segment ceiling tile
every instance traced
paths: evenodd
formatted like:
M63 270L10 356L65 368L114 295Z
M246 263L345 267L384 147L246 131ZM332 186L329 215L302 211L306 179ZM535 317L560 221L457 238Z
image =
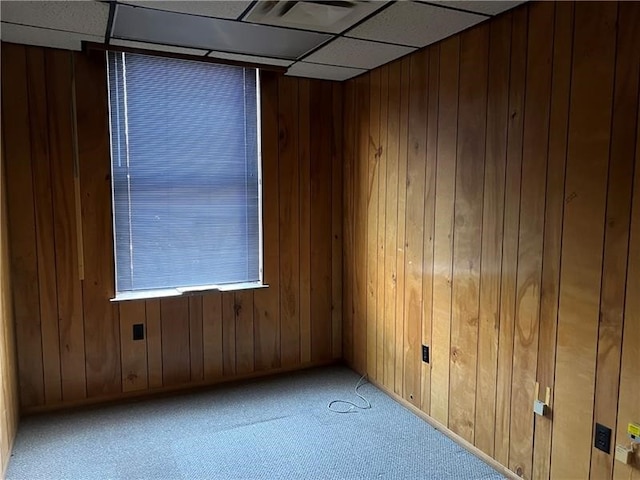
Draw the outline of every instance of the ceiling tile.
M366 70L346 67L328 65L324 65L305 62L297 62L289 68L286 74L289 76L302 77L340 81L346 80L366 72Z
M497 14L519 5L527 1L518 1L496 0L485 1L461 0L449 0L441 1L435 0L433 3L460 9L492 15Z
M250 63L287 67L291 65L293 61L248 55L239 54L235 54L213 51L208 54L209 57L236 61Z
M347 33L347 36L365 39L382 41L418 47L423 47L454 34L486 19L485 16L442 8L426 4L405 1L397 3L386 9Z
M245 23L230 20L209 18L151 9L139 8L118 3L112 33L115 38L186 47L288 59L294 60L329 39L330 35L326 34Z
M341 33L367 16L383 7L388 0L379 1L357 2L312 2L308 1L290 2L283 1L277 2L263 1L256 4L244 19L245 21L278 26L283 26L332 33Z
M338 38L316 51L305 59L309 62L365 69L370 69L389 62L397 58L412 52L415 48L372 42L349 38Z
M118 0L122 3L175 12L229 19L237 19L248 7L252 1L235 0L199 1L180 1L138 0Z
M149 50L162 52L166 52L198 56L203 56L207 54L207 50L195 49L158 44L125 40L117 39L112 39L109 45L120 46Z
M100 36L104 39L108 20L109 10L108 4L94 1L1 1L0 6L0 16L3 22L7 22L86 34Z
M64 31L12 24L2 22L0 30L0 37L1 41L30 45L64 49L69 50L81 50L81 43L83 40L93 42L104 42L104 37Z

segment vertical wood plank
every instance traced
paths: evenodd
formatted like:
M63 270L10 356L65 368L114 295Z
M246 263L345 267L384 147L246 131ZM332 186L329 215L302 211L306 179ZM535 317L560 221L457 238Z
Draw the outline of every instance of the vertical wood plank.
M637 53L640 49L640 4L623 2L619 4L615 76L607 200L606 199L605 236L598 338L594 414L594 422L608 426L615 432L618 403L627 264L634 164L634 147L637 141L635 128L638 111L638 83L640 57ZM611 455L592 447L590 479L611 479L613 472L613 451L617 442L612 442ZM626 438L622 436L621 441L626 443Z
M453 256L455 184L458 111L460 36L455 36L442 42L440 46L440 62L439 69L440 86L438 94L439 107L437 156L436 161L436 190L435 209L432 324L431 373L431 416L444 425L448 425L449 413L450 351L452 266Z
M160 300L155 299L146 301L145 316L146 314L146 328L145 328L147 351L148 383L150 388L159 388L163 386L163 370L162 347L162 332L161 323Z
M404 343L405 327L404 323L405 309L405 252L407 183L408 139L410 100L411 62L410 57L406 56L401 61L400 101L399 140L398 163L398 200L397 215L398 221L396 247L396 287L395 340L395 375L394 390L397 394L402 395L404 384Z
M190 363L190 377L191 381L196 382L203 380L204 376L203 339L203 307L202 296L191 296L188 298L189 310L189 341ZM253 330L250 335L253 337Z
M231 376L236 374L236 321L236 311L235 294L232 292L224 292L222 295L222 343L223 373L224 376Z
M311 143L311 269L313 273L311 279L311 330L313 341L311 347L312 361L323 361L331 358L331 167L331 131L332 97L331 83L326 81L313 82L311 87L312 103L311 132L319 132L311 137Z
M616 439L627 439L626 430L628 422L637 422L640 417L640 384L638 380L638 371L640 367L640 321L640 296L635 293L640 291L640 143L636 141L635 154L635 166L629 247L626 291L623 332L622 356L620 376L620 389L618 406L617 429ZM633 460L634 465L625 465L615 461L614 474L614 480L640 480L640 472L635 466L640 465L640 450L636 447ZM637 121L636 140L640 138L640 116Z
M343 357L348 365L354 366L353 338L353 326L354 301L353 290L355 273L354 248L354 225L355 221L353 192L354 168L356 163L355 148L356 117L355 112L355 80L350 80L345 85L343 107L343 116L344 120L343 127L343 153L344 157L343 174L343 203L344 207L343 222L343 287L344 291L343 300Z
M133 340L133 326L136 324L142 324L146 334L145 322L146 316L145 301L138 300L119 303L120 334L122 375L122 391L127 392L148 389L148 383L147 345L145 340Z
M480 276L480 295L478 337L477 382L474 444L487 454L493 455L494 449L496 411L497 360L499 329L500 273L502 269L502 248L507 136L509 80L509 66L511 42L511 14L496 19L490 26L490 46L488 64L487 122L485 156L481 265Z
M189 326L189 307L188 298L165 298L160 300L162 339L163 386L170 386L190 382L190 376Z
M421 405L421 373L422 303L424 198L425 193L426 138L428 98L429 52L424 50L411 56L411 71L407 167L406 179L405 240L404 341L404 374L403 397L417 406Z
M246 291L238 291L235 295L235 324L236 346L235 350L236 356L236 374L245 374L254 371L254 338L253 334L254 330L253 321L253 292L248 290Z
M377 379L376 345L377 339L376 324L377 304L376 300L378 267L377 260L378 202L379 193L378 188L379 176L380 138L380 104L381 82L381 69L375 69L370 74L369 96L370 114L368 126L369 130L368 155L367 159L368 165L368 180L363 184L366 189L367 208L366 212L367 238L366 248L367 262L366 276L367 280L366 325L366 334L367 342L366 351L367 373L372 378Z
M36 249L37 257L40 312L40 326L42 338L43 367L45 404L59 403L62 399L58 321L57 312L57 288L55 266L54 226L52 202L51 166L50 162L48 136L47 95L44 49L37 47L27 47L27 85L29 93L29 110L31 153L35 215Z
M278 128L278 78L276 73L260 71L261 100L262 198L263 248L263 281L270 287L254 292L254 329L255 365L256 371L280 367L280 348L279 263L279 231ZM212 374L217 371L217 356L212 353L213 357L209 372Z
M385 252L384 277L384 362L383 381L385 386L392 391L395 387L396 359L396 353L395 349L396 341L395 337L397 300L397 263L398 213L398 185L400 109L402 61L396 61L389 66L388 118L387 125L386 172Z
M62 387L62 400L67 401L79 400L86 397L86 386L83 312L82 307L82 288L79 276L79 269L75 188L74 180L78 173L74 164L74 119L72 113L72 73L71 52L59 50L47 49L45 55L47 86L47 107L49 152L51 164L52 202L54 217L55 270L57 284L64 287L57 289L57 321L59 328L60 371Z
M332 355L332 359L341 359L343 354L342 345L343 341L342 334L342 313L343 291L342 272L343 264L342 259L343 237L342 225L343 205L343 124L342 119L343 85L336 83L332 83L332 113L331 117L332 133L332 148L331 155L332 161L331 174L331 194L332 230L331 257L332 264L331 269L331 291Z
M299 303L300 299L299 258L299 180L298 143L298 80L291 77L279 77L279 106L278 113L279 135L279 182L280 230L279 234L280 262L281 361L283 366L291 366L300 362L300 320Z
M525 99L521 197L518 262L516 286L516 310L513 361L513 378L518 378L518 387L512 393L509 467L519 475L530 477L532 468L534 423L532 407L534 399L537 361L540 296L542 265L548 138L549 134L549 109L551 93L551 72L553 48L554 6L551 2L531 5L529 16L527 69Z
M454 226L451 343L450 400L449 427L468 441L473 442L474 435L479 297L483 197L487 88L488 28L484 25L461 34L458 134L456 172L456 193L454 209Z
M74 52L77 117L78 151L80 168L80 187L82 207L82 230L84 250L83 306L87 385L87 392L89 397L116 393L121 390L119 327L109 300L114 296L114 280L111 202L110 159L106 74L106 63L103 56L91 56Z
M356 226L354 238L355 242L355 273L354 296L355 300L354 319L354 365L359 373L367 373L367 333L366 324L367 302L367 235L368 181L368 158L369 136L370 102L370 75L366 74L359 77L356 81L356 110L357 116L356 147L356 157L357 165L354 169L355 178L354 183L355 212Z
M431 46L429 53L428 90L428 110L426 140L426 161L424 211L423 258L423 304L421 328L421 343L431 348L432 340L434 246L435 226L436 177L437 157L439 67L440 57L439 46ZM429 363L421 362L421 408L425 413L430 413L431 391L431 368Z
M547 167L547 178L541 288L540 299L540 324L538 354L537 379L542 392L551 387L551 400L550 407L553 411L554 380L556 347L556 334L558 307L560 271L560 256L562 232L569 101L571 74L571 57L573 30L573 4L568 2L556 4L553 63L553 74L551 92L549 144ZM552 423L549 418L535 416L534 436L533 478L549 479Z
M592 425L583 419L593 417L593 408L601 278L610 125L613 88L617 3L577 3L575 11L575 24L570 111L560 292L553 440L552 445L551 476L560 478L570 476L585 478L589 476L592 438ZM572 456L564 454L570 448Z
M376 361L376 379L383 384L384 378L384 346L385 320L384 316L385 310L385 246L386 219L387 153L387 130L389 99L389 66L380 67L380 105L379 128L378 161L378 183L372 187L378 190L377 233L377 282L375 295L376 299L376 321L375 325L376 339L375 357Z
M312 113L310 109L310 79L299 79L298 96L298 146L299 182L299 237L300 261L299 291L300 299L299 303L300 319L300 355L302 363L311 362L311 256L311 192L310 155L311 139L310 122Z
M513 358L513 347L515 323L516 281L518 254L518 240L520 216L520 198L521 178L525 80L526 72L528 11L528 7L519 9L513 13L512 27L509 99L509 120L507 134L506 178L503 227L502 264L500 283L500 319L496 405L496 421L494 458L504 465L508 464L509 455Z
M11 276L13 296L13 305L18 357L18 375L20 379L20 403L22 407L44 404L44 392L42 350L42 340L39 315L39 299L33 188L30 139L26 55L25 47L11 44L3 44L1 49L2 65L11 65L11 68L3 68L2 80L2 119L4 152L6 164L6 179L8 214L8 234L11 247ZM11 117L11 122L3 120Z
M222 294L216 292L207 294L203 298L203 349L204 379L208 381L219 378L223 376L223 361L222 310ZM256 325L256 320L254 315L254 334L258 331ZM254 292L254 304L258 292ZM257 344L254 337L254 346ZM257 364L257 357L254 363Z

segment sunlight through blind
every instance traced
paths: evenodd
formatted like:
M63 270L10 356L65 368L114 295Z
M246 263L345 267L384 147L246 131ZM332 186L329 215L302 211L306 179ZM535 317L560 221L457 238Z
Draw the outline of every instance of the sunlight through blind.
M258 85L256 69L196 62L108 51L108 71L111 135L113 204L117 292L252 282L260 281L260 237Z

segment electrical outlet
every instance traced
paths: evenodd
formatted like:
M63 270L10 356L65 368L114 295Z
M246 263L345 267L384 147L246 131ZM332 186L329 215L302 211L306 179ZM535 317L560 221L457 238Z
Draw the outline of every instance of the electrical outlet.
M611 450L611 429L603 425L596 423L595 430L594 443L594 447L609 454Z
M144 338L144 325L142 324L134 324L133 327L133 340L143 340Z
M425 345L422 345L422 361L425 363L429 363L429 346Z

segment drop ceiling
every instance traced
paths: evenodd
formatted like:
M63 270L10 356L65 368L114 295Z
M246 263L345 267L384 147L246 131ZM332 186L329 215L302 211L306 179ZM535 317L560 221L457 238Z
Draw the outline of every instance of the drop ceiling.
M3 41L78 50L85 41L247 62L287 68L287 75L335 80L346 80L466 29L523 2L519 1L469 1L463 0L433 1L337 0L311 1L231 1L215 0L203 1L121 0L114 2L88 0L62 1L31 1L1 0L0 5L0 37Z

